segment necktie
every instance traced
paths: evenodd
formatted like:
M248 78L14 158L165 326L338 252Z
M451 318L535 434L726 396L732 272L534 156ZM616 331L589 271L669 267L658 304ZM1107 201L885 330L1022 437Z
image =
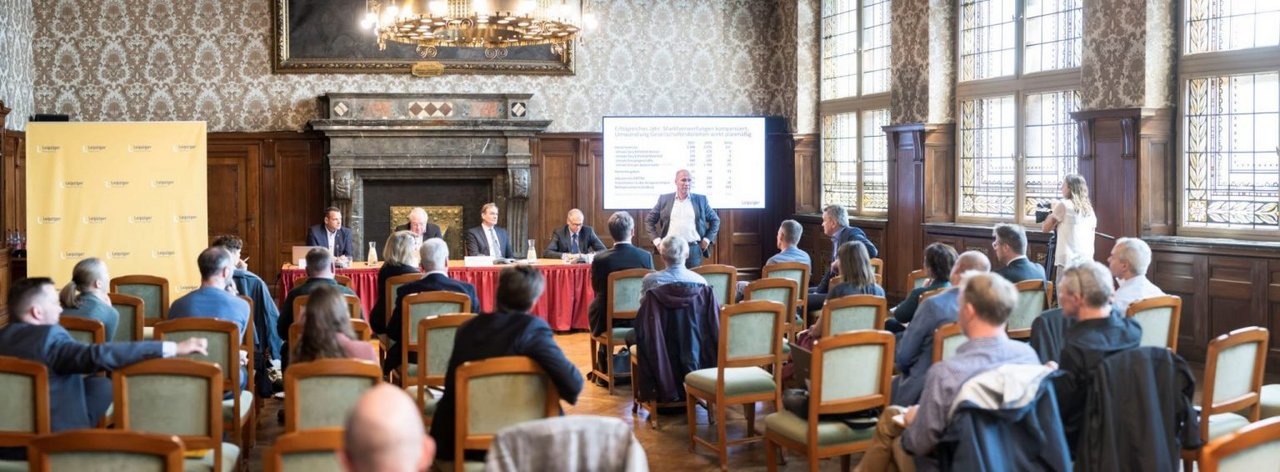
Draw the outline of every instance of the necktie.
M496 233L493 228L489 228L490 238L490 256L496 258L500 257L499 243L496 237Z
M581 252L579 248L578 237L578 233L571 234L571 243L570 252L573 254L580 254Z

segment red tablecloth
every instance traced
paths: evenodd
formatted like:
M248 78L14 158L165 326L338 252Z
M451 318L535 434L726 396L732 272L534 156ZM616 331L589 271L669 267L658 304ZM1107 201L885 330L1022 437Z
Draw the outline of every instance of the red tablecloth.
M588 307L594 295L590 281L590 264L565 264L558 260L544 259L536 265L546 279L545 291L532 310L533 314L547 321L554 331L589 330ZM498 275L502 267L462 267L460 261L450 261L449 277L475 285L481 305L481 311L490 312L494 309ZM377 268L359 264L351 268L338 269L337 274L351 277L355 291L361 300L366 318L373 306L380 291L377 287ZM282 296L292 289L298 279L307 276L304 271L288 264L281 271Z

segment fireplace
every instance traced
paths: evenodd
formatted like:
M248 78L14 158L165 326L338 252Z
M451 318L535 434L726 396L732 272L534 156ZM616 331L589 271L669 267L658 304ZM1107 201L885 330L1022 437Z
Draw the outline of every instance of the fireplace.
M494 201L500 210L499 224L509 230L515 252L523 253L528 230L530 139L549 125L550 121L530 120L527 115L528 94L341 94L321 95L322 118L310 122L311 128L325 134L329 141L329 200L341 210L357 244L356 258L364 258L370 241L380 252L389 232L391 206L462 206L462 228L450 228L445 240L451 242L451 257L461 258L461 231L478 224L481 205Z

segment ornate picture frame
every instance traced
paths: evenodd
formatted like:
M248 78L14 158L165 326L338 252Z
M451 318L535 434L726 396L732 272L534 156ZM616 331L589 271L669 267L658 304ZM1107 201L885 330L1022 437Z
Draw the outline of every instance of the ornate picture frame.
M382 73L411 73L415 65L429 64L443 67L443 74L573 75L574 44L571 40L561 53L557 53L549 46L520 46L500 49L443 47L421 54L411 45L389 42L385 50L379 50L374 32L360 28L360 20L365 14L365 0L270 0L272 4L272 72L277 74Z

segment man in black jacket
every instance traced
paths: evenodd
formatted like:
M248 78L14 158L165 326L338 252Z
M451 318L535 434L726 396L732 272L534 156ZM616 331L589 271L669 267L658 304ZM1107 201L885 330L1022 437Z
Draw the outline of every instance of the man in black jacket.
M1028 280L1046 280L1043 267L1030 261L1026 255L1027 241L1024 229L1020 225L1006 224L997 224L993 229L994 239L992 245L995 256L1004 267L993 271L1011 282L1016 283Z
M419 241L425 241L432 238L442 238L443 234L439 226L429 222L428 214L422 207L413 208L408 216L408 223L396 227L396 231L409 231L419 238Z
M597 336L604 332L606 322L607 304L609 289L608 278L611 273L627 269L642 268L652 270L654 267L651 254L630 244L634 229L634 221L628 212L620 211L613 214L608 221L609 232L615 242L613 248L596 255L592 263L592 286L595 296L589 307L589 323L593 335ZM617 320L614 327L629 327L632 320Z
M499 277L496 295L496 313L483 314L463 324L457 331L445 378L445 391L434 414L430 433L438 445L437 458L444 461L460 459L454 457L455 433L455 415L468 413L456 411L456 374L458 367L467 362L502 356L526 356L537 362L552 380L560 397L571 404L575 403L583 387L583 377L555 342L552 331L546 321L527 313L544 291L544 279L537 269L525 264L504 268ZM484 460L485 451L471 451L466 454L468 460ZM500 408L502 405L485 405L480 408Z
M844 243L854 241L862 242L867 250L869 257L874 258L878 257L878 250L861 229L854 226L849 225L847 210L841 205L832 204L824 208L822 216L822 227L824 234L831 238L833 244L830 262L825 276L809 289L807 304L809 311L819 310L824 306L830 282L833 277L840 274L836 266L838 250Z
M566 225L554 231L552 237L543 253L543 257L550 258L560 258L564 255L578 255L603 251L607 249L592 227L584 225L584 216L580 209L570 209L567 216Z

